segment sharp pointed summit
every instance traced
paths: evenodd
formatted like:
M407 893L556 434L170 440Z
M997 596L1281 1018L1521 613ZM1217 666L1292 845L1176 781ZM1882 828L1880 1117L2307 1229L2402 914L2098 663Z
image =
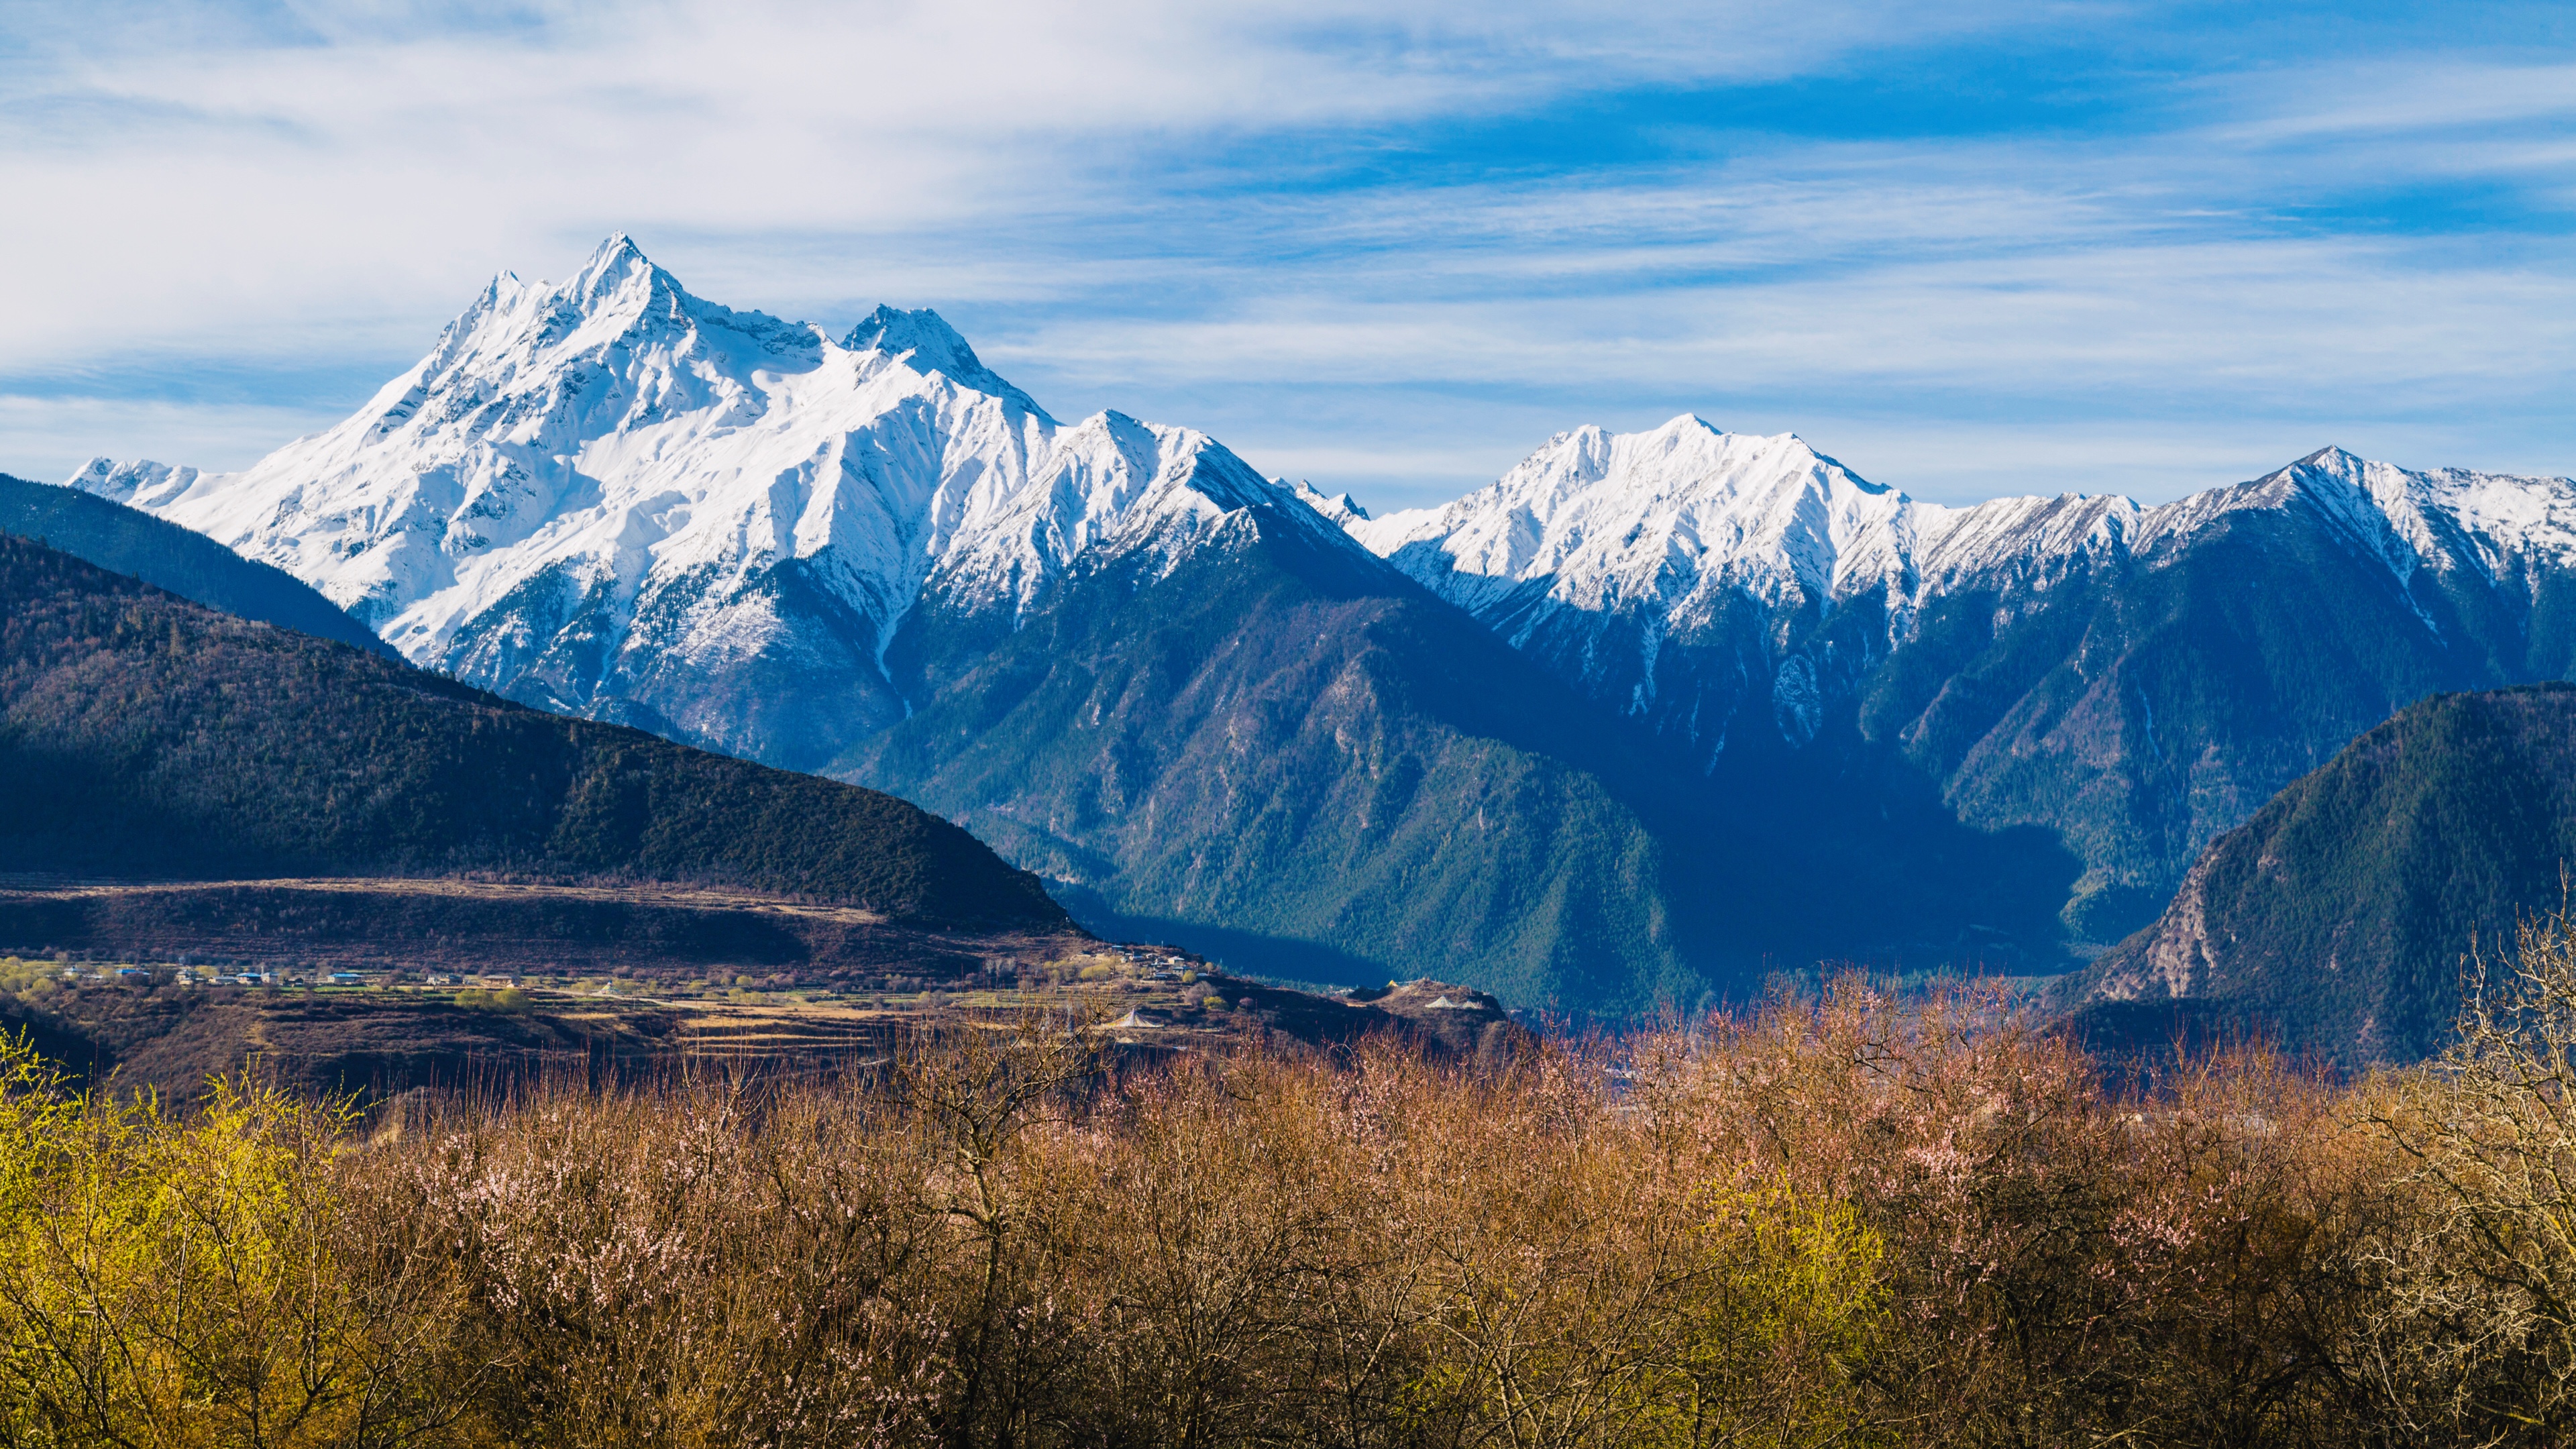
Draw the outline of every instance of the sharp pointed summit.
M1047 416L1034 400L987 368L962 336L932 309L904 310L881 304L846 335L839 345L849 351L877 351L902 359L919 372L938 372L977 390L1016 400L1041 416Z
M94 463L75 482L157 510L309 581L416 661L549 708L621 718L700 743L789 763L816 764L907 711L882 663L896 631L926 593L968 606L1024 610L1087 551L1197 533L1246 505L1272 510L1275 526L1314 530L1314 517L1201 435L1105 417L1066 427L980 362L970 344L933 311L879 307L837 345L813 327L698 299L621 232L606 239L562 285L495 278L424 359L336 429L292 444L237 475Z

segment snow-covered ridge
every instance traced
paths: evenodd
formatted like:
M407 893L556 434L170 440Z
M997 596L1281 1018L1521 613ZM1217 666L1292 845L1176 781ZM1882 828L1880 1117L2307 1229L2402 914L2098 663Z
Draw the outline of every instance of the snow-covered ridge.
M1965 508L1928 504L1862 479L1791 433L1770 437L1728 433L1687 414L1648 432L1615 435L1590 427L1557 436L1494 484L1441 508L1411 510L1376 519L1346 516L1309 489L1300 495L1372 550L1455 602L1524 636L1557 610L1655 614L1676 631L1708 617L1721 595L1739 595L1768 609L1834 606L1859 594L1884 597L1895 625L1934 596L1971 585L2044 587L2083 560L2123 554L2150 562L2241 510L2306 507L2333 524L2356 551L2380 561L2401 582L2419 568L2501 574L2515 558L2576 558L2576 482L2456 471L2415 472L2329 448L2263 478L2148 508L2124 497L2075 494L1997 499Z
M1230 511L1257 505L1308 528L1315 518L1204 435L1105 413L1066 425L991 371L936 313L881 307L837 341L815 327L701 300L617 235L560 286L497 276L421 361L334 429L292 442L242 472L215 475L99 460L71 481L199 530L310 582L414 658L499 687L551 657L553 701L576 708L655 659L719 662L779 646L798 626L769 577L784 562L831 596L824 608L880 657L902 617L931 591L967 604L1022 608L1081 555L1205 531Z
M1812 733L1818 701L1911 639L1922 611L1945 594L1991 589L2014 608L2093 564L2121 559L2152 567L2248 512L2296 510L2404 588L2425 571L2529 590L2537 564L2576 560L2576 485L2567 480L2402 469L2328 449L2265 477L2158 506L2074 493L1943 508L1864 479L1794 435L1733 435L1689 414L1635 435L1587 427L1555 437L1495 483L1445 506L1373 518L1352 499L1258 474L1206 434L1105 412L1067 424L989 369L936 312L880 307L842 335L697 298L623 237L611 237L562 285L497 276L416 364L343 422L230 475L98 459L70 481L197 529L314 584L415 660L557 708L612 712L687 736L758 753L801 710L821 751L904 713L884 663L898 628L923 602L1017 617L1085 562L1137 557L1165 567L1245 524L1299 531L1365 565L1380 557L1604 700L1721 746L1738 703L1768 698L1788 738Z
M2432 635L2443 631L2414 588L2420 575L2533 603L2544 578L2576 566L2576 482L2456 471L2415 472L2329 448L2264 477L2149 508L2122 496L2015 497L1955 508L1925 503L1863 479L1795 436L1734 435L1687 414L1648 432L1620 435L1589 427L1557 436L1495 483L1447 505L1370 519L1303 488L1308 506L1594 698L1691 741L1714 759L1747 706L1765 700L1781 738L1800 746L1820 729L1829 697L1852 699L1876 664L1915 643L1928 608L1946 595L1991 594L2000 619L2043 604L2066 579L2112 565L2163 568L2231 520L2280 513L2381 571Z
M97 456L67 480L67 485L146 510L187 490L203 475L194 467L174 467L149 460L119 461Z
M1598 613L1651 605L1686 614L1707 608L1713 594L1740 589L1766 605L1839 597L1883 583L1910 590L1914 519L1905 496L1861 479L1794 436L1758 437L1724 432L1687 414L1645 434L1613 435L1593 426L1557 436L1496 483L1440 509L1413 510L1347 523L1354 537L1435 589L1478 612L1536 585L1559 604Z

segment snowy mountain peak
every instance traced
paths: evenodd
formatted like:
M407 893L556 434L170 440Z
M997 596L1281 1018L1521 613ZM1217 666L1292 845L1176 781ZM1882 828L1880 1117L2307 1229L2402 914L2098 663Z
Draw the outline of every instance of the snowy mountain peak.
M2300 498L2339 525L2356 548L2380 556L2401 580L2419 566L2441 571L2464 570L2496 579L2534 558L2576 559L2576 483L2566 479L2489 474L2465 469L2410 470L2329 447L2236 490L2213 490L2245 495L2249 501Z
M1354 536L1425 583L1481 610L1529 586L1573 607L1607 612L1641 605L1695 617L1736 587L1775 604L1794 596L1827 603L1872 581L1911 582L1898 532L1907 526L1907 499L1859 477L1793 435L1732 434L1686 413L1646 433L1613 434L1593 425L1560 434L1497 482L1442 509L1413 510L1345 524Z
M583 299L602 298L634 284L670 295L681 291L676 279L652 262L629 237L621 231L606 238L577 271L567 289Z
M583 270L587 272L613 266L621 267L636 264L653 265L627 232L616 231L604 238L584 264Z
M903 310L882 304L852 329L839 345L847 351L877 351L901 359L921 373L938 372L962 384L996 395L1013 398L1029 409L1044 413L1032 399L985 366L962 336L932 309Z
M1270 480L1273 487L1284 490L1338 527L1348 528L1353 523L1370 521L1370 514L1351 494L1327 495L1306 480L1290 480L1283 476Z
M94 457L66 481L66 486L86 491L147 511L184 493L203 475L194 467L175 467L148 460L117 461L103 456Z
M206 476L149 465L92 464L75 482L137 503L304 578L415 660L548 707L628 716L705 743L799 761L904 714L883 661L894 634L923 599L1017 615L1078 563L1141 548L1172 559L1230 529L1286 525L1364 559L1356 544L1202 434L1104 413L1067 428L983 365L968 342L933 311L880 307L837 344L816 328L696 298L624 236L611 236L561 285L496 276L422 360L336 428L293 443L237 474ZM805 715L745 702L763 689L811 703Z

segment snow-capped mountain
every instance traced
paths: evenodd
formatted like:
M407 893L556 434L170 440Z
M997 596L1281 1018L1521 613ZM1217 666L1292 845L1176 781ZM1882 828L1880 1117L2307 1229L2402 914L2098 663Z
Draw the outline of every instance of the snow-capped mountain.
M2041 825L2066 839L2083 867L2076 898L2122 903L2078 929L2115 935L2164 894L2199 847L2368 725L2426 691L2560 676L2576 665L2576 484L2567 479L2411 471L2328 448L2262 478L2150 507L2119 497L2006 498L1959 509L1925 503L1862 479L1794 436L1736 436L1689 415L1642 434L1564 433L1495 483L1448 506L1368 518L1303 497L1356 538L1601 704L1643 722L1713 772L1735 758L1740 779L1797 778L1808 796L1892 751L1933 782L1963 821L1988 829Z
M2079 493L1942 508L1863 479L1794 436L1735 436L1688 415L1644 434L1564 433L1496 483L1444 507L1373 518L1353 499L1261 475L1206 435L1107 412L1066 424L995 373L935 313L882 308L842 335L697 299L620 237L559 286L498 277L420 362L340 425L228 475L99 460L73 482L199 530L316 585L413 659L522 700L904 793L1157 933L1320 979L1479 968L1537 1001L1670 989L1768 957L1976 951L2042 968L2066 934L2107 943L2152 917L2201 846L2364 730L2425 694L2576 672L2576 483L2398 468L2328 449L2265 477L2157 506Z
M1778 724L1794 745L1815 734L1812 680L1855 642L1870 661L1898 651L1914 636L1922 609L1945 595L1971 591L2041 592L2073 571L2124 558L2156 567L2244 510L2301 511L2406 593L2422 572L2529 595L2537 577L2576 564L2576 482L2457 471L2414 472L2328 448L2264 478L2149 508L2121 496L2008 497L1964 508L1927 504L1862 479L1795 436L1734 435L1688 414L1646 433L1615 435L1590 427L1557 436L1496 483L1444 507L1366 518L1304 490L1300 495L1370 548L1603 701L1721 750L1741 700L1692 697L1669 709L1674 688L1706 679L1687 657L1698 646L1745 653L1725 674L1731 696L1780 684ZM1868 606L1871 622L1858 638L1816 628L1855 603Z
M1730 434L1687 414L1645 434L1611 435L1594 426L1559 435L1493 485L1439 509L1413 510L1345 524L1355 537L1479 615L1510 615L1525 628L1546 601L1596 614L1648 606L1676 627L1710 615L1722 595L1740 590L1769 606L1835 598L1892 581L1906 586L1914 506L1902 495L1859 478L1792 435L1765 437Z
M1612 435L1593 427L1558 436L1495 484L1445 507L1345 522L1353 536L1598 699L1720 750L1744 698L1778 693L1781 728L1799 744L1814 732L1802 672L1784 674L1795 620L1818 621L1845 599L1868 592L1902 600L1914 592L1918 506L1895 491L1868 483L1794 437L1731 435L1687 414L1645 434ZM1733 652L1715 665L1722 679L1702 680L1710 661L1682 657L1696 645L1721 641Z
M1287 527L1327 534L1314 515L1202 434L1103 413L1067 426L989 370L935 312L880 309L845 336L700 300L619 235L559 287L498 276L420 361L344 422L229 475L96 461L73 482L196 529L310 582L416 661L552 708L619 717L773 761L815 763L906 709L884 674L883 653L907 614L927 597L964 609L1025 609L1077 560L1146 548L1182 550L1248 507Z

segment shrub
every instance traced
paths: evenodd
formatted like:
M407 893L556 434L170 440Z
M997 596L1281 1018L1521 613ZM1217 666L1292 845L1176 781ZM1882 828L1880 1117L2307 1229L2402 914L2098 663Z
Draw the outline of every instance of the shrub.
M1042 1016L923 1035L837 1079L685 1077L609 1089L567 1078L491 1100L409 1095L374 1124L233 1083L192 1119L69 1089L16 1043L0 1068L0 1443L730 1444L1579 1446L2560 1443L2565 1249L2554 1239L2564 1099L2537 1081L2559 1029L2498 997L2451 1064L2346 1090L2254 1052L2176 1063L2136 1090L2113 1091L2080 1051L1979 995L1897 1002L1858 983L1617 1041L1540 1045L1468 1066L1369 1041L1328 1055L1237 1043L1228 1055L1110 1064L1097 1024ZM2576 983L2545 941L2518 959Z
M508 1012L521 1012L533 1009L529 993L519 988L512 987L493 990L471 988L457 992L453 998L456 1005L467 1008Z
M333 1137L350 1121L343 1107L310 1105L258 1084L218 1083L203 1110L185 1123L164 1117L157 1102L68 1090L20 1039L0 1043L0 1432L10 1444L395 1445L449 1425L460 1411L439 1352L440 1295L427 1279L363 1271L367 1250L347 1242L354 1226L328 1172Z
M2544 1442L2562 1442L2576 1431L2576 1182L2576 937L2576 918L2565 911L2521 923L2510 954L2473 953L2455 1044L2429 1071L2394 1075L2373 1084L2364 1114L2398 1149L2410 1202L2366 1259L2384 1289L2370 1314L2375 1366L2392 1404L2410 1410L2405 1427L2427 1435L2500 1422L2523 1424Z

